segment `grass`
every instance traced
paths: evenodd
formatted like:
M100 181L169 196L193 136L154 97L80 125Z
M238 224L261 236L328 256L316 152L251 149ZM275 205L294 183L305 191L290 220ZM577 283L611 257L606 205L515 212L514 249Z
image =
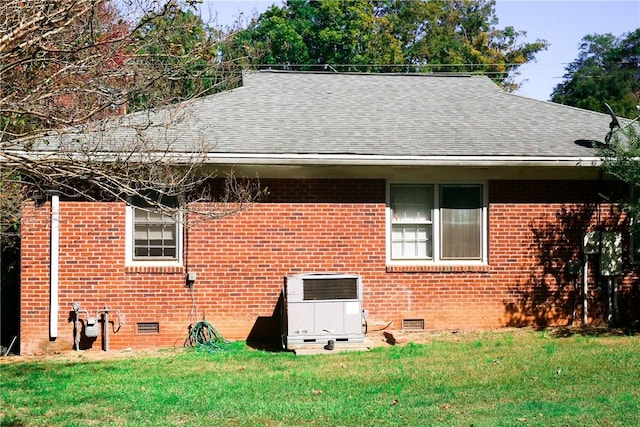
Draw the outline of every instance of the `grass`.
M92 425L153 426L172 425L199 426L484 426L640 426L640 336L555 336L547 332L512 330L508 331L434 337L429 343L376 348L368 352L304 356L253 350L236 342L230 351L215 353L191 350L171 350L151 356L97 361L83 360L82 356L58 360L6 363L0 364L0 426L87 426Z

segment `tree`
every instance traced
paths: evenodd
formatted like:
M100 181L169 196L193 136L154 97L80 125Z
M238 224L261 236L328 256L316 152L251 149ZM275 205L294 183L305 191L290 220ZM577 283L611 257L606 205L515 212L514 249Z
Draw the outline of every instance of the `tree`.
M534 59L535 54L548 46L545 40L538 40L533 43L522 43L518 40L527 34L510 27L501 30L496 28L495 0L467 0L463 1L441 0L291 0L281 7L273 6L236 37L235 51L245 51L248 47L264 53L255 57L255 64L267 64L304 69L334 69L343 71L408 71L441 72L454 71L486 73L509 89L515 89L513 82L518 66Z
M129 25L118 19L115 9L107 3L85 0L56 6L51 2L29 2L15 1L3 2L0 11L5 18L0 40L0 111L1 129L0 140L6 145L8 141L28 138L31 134L86 121L123 102L119 96L121 81L120 67L126 59L123 41Z
M215 176L214 172L203 173L202 163L207 147L199 147L201 154L176 157L170 140L145 140L142 136L115 144L102 137L123 126L169 128L189 106L189 100L206 92L223 78L216 73L227 65L217 58L214 40L202 26L202 21L187 11L193 2L128 0L113 2L106 0L78 0L71 2L32 0L8 0L0 3L3 24L0 33L0 237L14 236L21 220L20 207L24 200L39 200L54 190L63 196L93 200L126 200L133 196L142 197L152 208L168 209L161 196L179 197L183 208L191 201L201 199L206 182ZM228 200L241 202L235 208L243 206L260 194L254 182L231 178L222 194ZM164 108L161 114L139 114L135 120L122 118L127 106ZM198 84L184 83L194 69L202 70L208 81L198 80ZM86 135L93 137L93 142L80 144L72 135ZM182 36L185 25L193 32ZM131 22L125 16L140 17ZM169 81L171 90L164 91ZM182 104L170 105L179 99ZM46 156L39 148L46 148Z
M610 34L598 35L599 34L588 35L583 38L578 57L567 67L563 82L554 89L551 98L553 102L569 105L594 111L607 112L604 104L608 103L621 117L634 117L637 112L636 105L640 104L640 28L617 38Z
M133 111L170 103L181 102L195 97L238 86L240 79L240 71L231 64L224 64L219 57L220 48L223 42L223 34L220 30L208 25L192 10L185 10L178 8L173 8L158 18L147 16L134 34L135 39L134 46L139 46L135 53L147 75L153 73L156 77L148 87L133 98L130 106Z
M620 200L621 206L630 218L635 218L633 226L636 233L640 238L640 222L636 220L640 217L640 116L630 122L616 123L605 138L606 143L598 147L598 153L602 160L604 172L629 185L630 190L627 196ZM640 249L640 245L636 249Z

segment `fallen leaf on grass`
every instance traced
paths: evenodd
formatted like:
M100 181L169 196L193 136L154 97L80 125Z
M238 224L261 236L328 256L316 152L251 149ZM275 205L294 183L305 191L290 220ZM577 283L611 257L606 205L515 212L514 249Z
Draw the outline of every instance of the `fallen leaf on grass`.
M444 403L446 404L441 404L439 407L439 409L444 410L452 409L451 408L452 405L448 403Z
M312 394L314 395L318 395L322 394L322 390L312 390Z

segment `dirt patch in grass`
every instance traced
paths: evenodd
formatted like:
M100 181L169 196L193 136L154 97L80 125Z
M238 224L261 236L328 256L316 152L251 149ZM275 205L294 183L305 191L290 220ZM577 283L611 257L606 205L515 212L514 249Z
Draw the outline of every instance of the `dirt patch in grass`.
M427 331L400 331L396 330L386 331L380 331L367 335L375 346L396 345L402 345L410 342L423 344L438 340L449 340L459 342L476 340L488 334L507 334L514 338L523 335L539 332L545 332L549 337L560 338L575 336L596 336L600 337L631 336L640 334L640 328L614 328L601 325L590 325L585 327L579 326L559 326L542 329L530 327L513 328L509 327L489 330L463 330Z
M490 330L451 330L429 331L408 331L392 330L370 331L366 334L366 338L373 347L387 347L411 343L420 344L426 344L438 340L450 340L456 342L465 342L477 340L488 334L507 334L514 338L536 332L546 332L549 337L560 338L565 338L573 336L631 336L640 334L640 328L612 328L604 326L571 327L564 326L562 327L550 327L543 330L525 327L521 328L502 328ZM0 357L0 364L42 361L61 361L65 362L74 361L79 362L124 359L147 357L160 357L179 354L191 349L181 347L136 349L111 350L107 352L98 350L80 351L69 350L47 355L18 356L14 355ZM277 346L263 346L255 349L278 352Z
M72 350L58 351L52 354L30 355L12 355L0 358L0 364L43 361L81 362L149 357L159 357L189 351L189 349L182 347L172 347L168 348L130 349L104 351L98 350L86 350L78 351ZM486 331L460 331L456 330L448 331L399 331L371 331L365 335L367 340L373 347L380 347L406 344L410 342L417 343L428 343L435 339L451 339L456 340L473 339ZM265 350L271 352L281 351L278 344L271 345L267 344L253 347L257 350ZM508 328L495 330L497 332L518 331L525 334L524 329L515 329Z
M174 354L178 354L187 350L186 348L178 347L173 347L169 348L137 349L129 349L105 351L96 350L80 351L71 350L55 353L57 354L23 356L17 355L12 355L4 357L0 357L0 364L45 361L81 362L107 360L125 359L147 357L160 357Z
M449 330L427 331L399 331L401 330L380 331L368 334L368 338L373 342L374 346L384 346L401 345L409 343L423 344L431 342L435 340L449 340L457 342L470 341L477 340L480 336L488 334L509 334L515 336L522 334L529 334L533 332L534 328L501 328L489 330L485 329L469 330Z

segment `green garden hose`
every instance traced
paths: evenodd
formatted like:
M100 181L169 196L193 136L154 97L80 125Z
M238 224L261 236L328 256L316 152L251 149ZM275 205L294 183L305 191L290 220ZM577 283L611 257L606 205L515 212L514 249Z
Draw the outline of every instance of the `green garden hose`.
M227 349L229 342L217 331L215 327L205 320L201 320L190 327L189 333L184 346L193 347L209 351L218 351Z

